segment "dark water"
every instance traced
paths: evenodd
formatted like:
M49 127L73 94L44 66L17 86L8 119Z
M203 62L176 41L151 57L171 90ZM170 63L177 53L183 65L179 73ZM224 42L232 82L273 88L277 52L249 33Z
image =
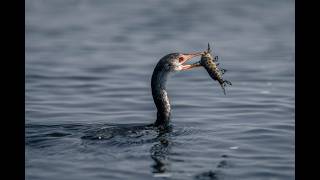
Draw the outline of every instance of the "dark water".
M232 180L236 179L255 180L294 180L295 145L294 136L295 123L294 118L295 103L294 90L294 1L290 0L264 1L260 0L203 0L194 1L178 0L173 1L165 0L121 0L96 0L92 1L80 0L41 0L26 0L26 7L26 153L26 179L31 180L73 179L77 180L128 179L132 180L149 179L219 179ZM223 76L232 82L233 86L225 88L228 96L224 96L220 85L212 80L203 68L177 73L168 81L168 91L172 105L172 128L163 132L144 125L155 121L156 113L151 94L150 81L153 68L161 57L171 52L189 52L205 50L208 42L212 43L213 50L220 58L220 65L229 71Z

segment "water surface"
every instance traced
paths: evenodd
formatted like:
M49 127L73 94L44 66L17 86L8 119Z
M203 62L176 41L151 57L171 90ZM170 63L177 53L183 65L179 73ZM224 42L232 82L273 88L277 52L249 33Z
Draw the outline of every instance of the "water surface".
M26 0L26 23L25 27L26 39L26 89L25 93L26 99L26 152L26 179L31 180L43 179L52 180L75 179L79 180L126 179L136 180L145 179L201 179L294 180L295 145L294 138L294 102L294 1L289 0L271 1L247 0L200 0L196 1L142 0L132 1L126 0L64 1L60 0L48 1ZM220 66L228 70L224 77L232 82L233 86L225 88L228 96L224 96L221 87L211 79L203 68L175 74L168 82L168 90L172 106L172 128L164 132L144 126L155 121L156 113L151 94L150 82L153 69L161 57L172 52L191 52L204 50L210 41L214 52L219 56Z

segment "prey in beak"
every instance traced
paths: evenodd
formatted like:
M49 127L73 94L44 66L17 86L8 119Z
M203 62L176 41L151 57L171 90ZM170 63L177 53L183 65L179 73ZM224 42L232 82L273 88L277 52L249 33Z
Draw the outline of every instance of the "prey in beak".
M177 67L175 69L179 71L184 70L189 70L195 67L198 67L202 65L196 64L184 64L193 58L199 56L203 54L203 52L195 52L193 53L183 53L179 54L178 59L179 62L178 63Z

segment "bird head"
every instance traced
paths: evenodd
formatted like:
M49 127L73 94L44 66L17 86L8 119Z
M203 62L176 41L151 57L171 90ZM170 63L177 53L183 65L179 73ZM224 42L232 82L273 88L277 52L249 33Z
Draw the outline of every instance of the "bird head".
M199 56L203 54L203 52L195 52L193 53L172 53L167 55L162 58L161 59L159 62L166 71L170 71L174 72L175 71L188 70L193 68L194 66L185 63L187 62L193 58L197 56Z

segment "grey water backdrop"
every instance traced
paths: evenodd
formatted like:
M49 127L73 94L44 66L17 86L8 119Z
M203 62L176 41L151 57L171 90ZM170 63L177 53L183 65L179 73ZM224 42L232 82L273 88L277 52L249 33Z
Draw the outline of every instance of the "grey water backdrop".
M99 180L112 179L116 180L167 179L174 180L201 179L290 180L295 179L294 173L295 167L295 87L294 0L265 1L261 0L119 0L25 0L25 52L26 56L25 73L25 100L26 106L25 119L25 164L27 180ZM217 82L211 79L204 68L197 68L189 71L176 73L168 80L168 92L172 106L172 130L163 133L153 129L135 129L130 127L137 124L150 124L156 120L156 109L152 98L150 84L153 69L161 57L172 52L192 52L205 50L210 41L213 52L219 56L220 66L228 70L223 77L232 82L232 86L226 87L226 97ZM196 62L200 58L196 58L191 61Z

